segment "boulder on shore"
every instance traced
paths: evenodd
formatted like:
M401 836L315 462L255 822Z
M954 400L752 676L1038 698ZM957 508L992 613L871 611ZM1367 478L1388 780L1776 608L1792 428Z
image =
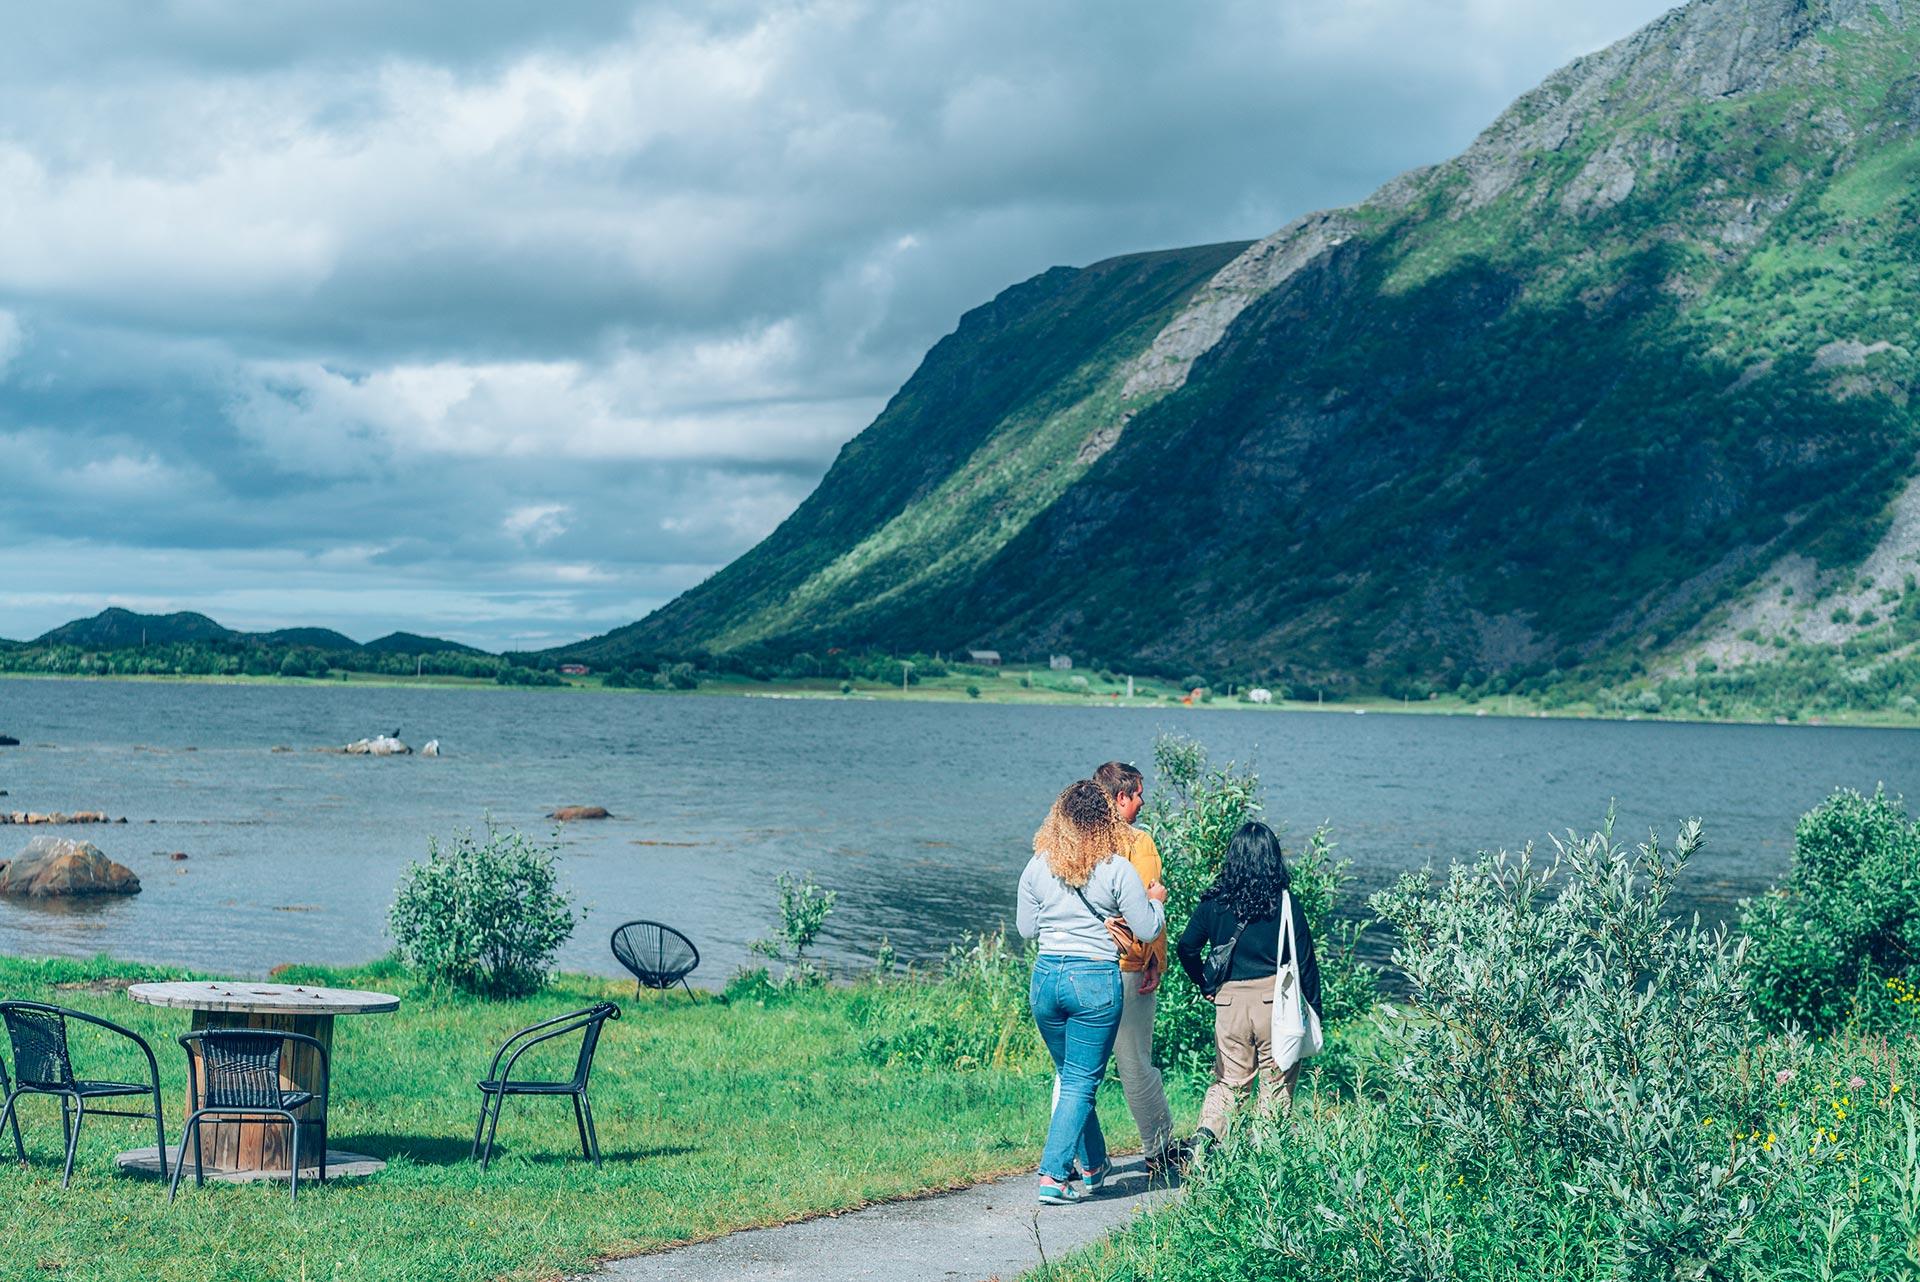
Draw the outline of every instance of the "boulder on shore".
M388 756L393 755L410 755L414 751L411 747L395 737L387 735L378 735L358 740L343 747L342 751L350 755Z
M568 822L584 820L601 820L611 818L610 814L605 808L597 806L560 806L546 816L560 822Z
M142 889L139 879L130 869L108 858L93 843L67 838L44 836L32 839L14 859L0 867L0 896L36 898L75 897L111 894L137 894Z

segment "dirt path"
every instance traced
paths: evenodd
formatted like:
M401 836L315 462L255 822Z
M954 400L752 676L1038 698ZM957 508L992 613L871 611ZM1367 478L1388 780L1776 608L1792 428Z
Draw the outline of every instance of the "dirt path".
M1173 1193L1163 1181L1148 1182L1137 1158L1122 1159L1116 1178L1088 1201L1069 1207L1036 1205L1032 1174L1012 1176L952 1193L893 1203L774 1228L743 1231L696 1245L611 1262L590 1277L595 1282L834 1282L881 1278L893 1282L972 1282L1015 1278L1021 1273L1092 1242L1127 1222L1137 1210L1165 1199Z

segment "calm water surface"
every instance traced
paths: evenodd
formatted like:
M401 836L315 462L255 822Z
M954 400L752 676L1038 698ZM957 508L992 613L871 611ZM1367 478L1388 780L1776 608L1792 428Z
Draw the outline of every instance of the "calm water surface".
M566 968L615 973L605 935L623 919L652 916L681 925L704 951L701 979L717 984L747 959L745 945L774 921L774 873L805 869L841 894L822 949L833 962L865 961L885 934L906 959L936 956L959 934L1005 921L1030 835L1056 790L1109 757L1148 763L1156 734L1180 730L1262 773L1269 816L1298 834L1327 819L1365 891L1390 883L1400 871L1596 824L1618 798L1620 833L1671 832L1688 815L1704 819L1710 845L1687 874L1687 903L1714 919L1785 871L1795 818L1838 785L1920 792L1920 735L1902 731L1098 707L1088 709L697 697L595 696L561 692L0 680L0 729L23 743L0 751L0 809L104 809L129 825L78 829L0 828L0 856L48 830L88 837L143 878L139 896L60 910L0 900L0 950L11 954L116 955L253 977L284 961L357 962L385 952L384 916L400 871L428 842L485 817L539 833L556 804L603 804L616 819L569 826L561 836L564 874L591 915L560 958ZM437 736L447 756L370 760L314 751L397 726L415 747Z

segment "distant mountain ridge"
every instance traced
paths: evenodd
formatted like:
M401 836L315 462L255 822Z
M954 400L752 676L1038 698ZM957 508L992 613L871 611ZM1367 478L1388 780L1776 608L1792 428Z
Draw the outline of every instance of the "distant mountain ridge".
M771 657L843 649L1065 651L1135 668L1358 689L1493 684L1570 671L1623 680L1760 663L1804 646L1862 655L1847 671L1913 658L1920 619L1916 390L1920 383L1920 4L1912 0L1694 0L1607 49L1573 62L1521 98L1456 159L1398 177L1357 207L1306 216L1259 242L1139 255L1040 274L965 316L786 523L735 562L640 622L554 653L605 663L694 654Z
M481 649L452 641L399 631L363 644L331 629L312 627L291 628L259 633L248 633L227 628L207 616L190 611L162 615L143 614L111 606L92 617L75 620L46 632L26 645L64 645L99 650L131 649L139 646L199 642L254 643L279 647L302 646L328 650L415 654L438 653L485 654Z

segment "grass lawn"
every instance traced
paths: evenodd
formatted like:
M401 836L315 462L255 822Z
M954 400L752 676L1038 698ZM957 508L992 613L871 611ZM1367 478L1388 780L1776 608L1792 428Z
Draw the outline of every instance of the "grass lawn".
M814 990L763 1005L653 996L635 1001L631 984L565 975L536 1000L493 1004L418 994L404 977L379 967L348 971L301 969L285 979L391 990L404 996L397 1014L340 1017L336 1024L331 1147L377 1155L391 1164L381 1175L322 1186L303 1181L297 1206L289 1206L284 1184L184 1186L172 1207L158 1183L117 1173L113 1153L151 1143L151 1123L101 1117L86 1123L71 1189L59 1187L60 1128L55 1100L28 1099L24 1124L32 1165L0 1164L0 1278L150 1279L436 1279L554 1278L597 1259L1027 1169L1037 1158L1050 1081L1030 1060L996 1068L889 1063L868 1049L877 1009L919 1000L902 984ZM606 1026L592 1085L605 1168L581 1161L570 1107L563 1101L517 1098L506 1105L494 1167L484 1175L467 1159L479 1100L474 1086L495 1046L516 1027L611 996L625 1017ZM188 1028L189 1013L134 1004L114 984L185 974L111 961L0 960L0 996L50 1001L110 1017L148 1037L161 1064L170 1148L178 1142L186 1058L174 1039ZM74 1034L80 1075L139 1080L145 1062L83 1032ZM1110 1082L1102 1116L1117 1147L1137 1142L1122 1101Z

